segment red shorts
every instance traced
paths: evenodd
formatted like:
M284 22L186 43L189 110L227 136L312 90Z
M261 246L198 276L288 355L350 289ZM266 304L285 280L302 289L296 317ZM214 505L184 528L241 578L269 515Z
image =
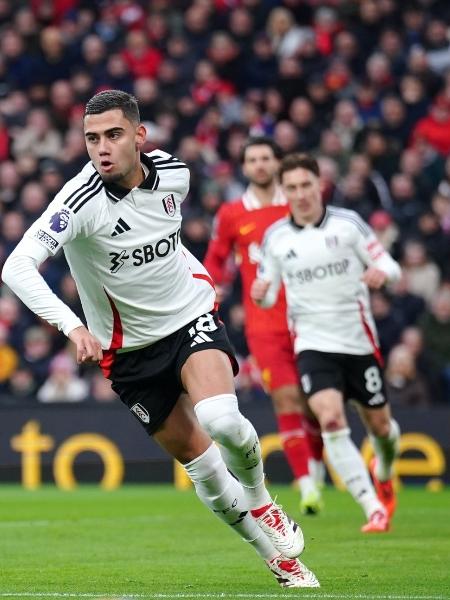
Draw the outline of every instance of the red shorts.
M280 333L260 334L247 336L247 341L249 349L256 361L261 371L264 386L268 392L272 391L286 385L299 385L299 380L291 337L288 331Z

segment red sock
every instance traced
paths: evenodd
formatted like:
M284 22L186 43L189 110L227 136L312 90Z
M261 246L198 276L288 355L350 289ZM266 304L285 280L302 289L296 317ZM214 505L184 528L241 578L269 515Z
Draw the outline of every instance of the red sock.
M278 429L286 458L296 479L309 474L308 465L308 460L310 456L310 451L303 424L303 415L298 413L289 413L285 414L277 415Z
M317 420L313 418L309 417L305 415L303 418L303 423L305 432L308 442L310 449L311 457L320 462L323 458L323 441L319 424Z

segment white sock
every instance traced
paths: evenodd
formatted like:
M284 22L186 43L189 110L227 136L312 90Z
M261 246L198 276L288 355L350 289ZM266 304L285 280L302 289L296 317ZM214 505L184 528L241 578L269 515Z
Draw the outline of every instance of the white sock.
M322 435L329 462L341 479L356 502L360 504L368 518L376 510L384 510L380 502L377 497L369 476L367 469L360 453L350 437L350 429L346 428L337 431L329 432L323 432Z
M272 499L265 486L265 480L261 455L261 450L258 436L252 424L240 413L236 396L231 394L223 394L206 399L196 404L195 409L198 420L219 446L224 461L228 468L242 484L251 510L256 509L271 503Z
M322 488L325 484L326 471L324 462L321 459L320 461L313 458L308 458L308 465L309 471L314 480L317 487Z
M370 439L377 458L375 472L376 477L382 482L386 481L392 478L393 472L393 463L399 451L400 429L398 423L393 419L391 418L389 435L386 437L378 437L371 434Z
M300 477L297 481L300 491L302 498L304 498L308 495L312 493L317 494L317 487L313 478L309 475L304 476Z
M248 511L248 503L243 489L239 482L229 473L223 461L220 450L212 443L209 448L201 455L183 466L195 487L199 499L215 513L220 519L226 523L246 541L251 544L262 558L266 560L271 560L280 554L275 548Z

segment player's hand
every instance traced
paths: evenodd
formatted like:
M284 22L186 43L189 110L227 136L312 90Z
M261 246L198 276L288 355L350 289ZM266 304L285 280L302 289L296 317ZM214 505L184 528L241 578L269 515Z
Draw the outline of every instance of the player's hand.
M100 342L90 333L86 327L81 326L72 330L68 335L69 339L76 345L77 355L77 363L79 364L89 362L99 362L103 357L102 349Z
M256 304L260 304L264 299L270 286L270 282L259 279L255 279L252 284L251 288L250 293L252 299Z
M362 274L361 280L371 289L379 289L386 283L388 278L385 272L375 267L370 267Z

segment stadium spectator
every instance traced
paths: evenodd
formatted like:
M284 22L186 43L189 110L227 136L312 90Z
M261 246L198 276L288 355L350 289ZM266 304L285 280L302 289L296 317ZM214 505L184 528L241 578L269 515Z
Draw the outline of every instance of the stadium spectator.
M371 294L371 308L378 335L380 349L383 356L387 357L390 351L398 342L402 331L405 326L403 315L395 310L392 303L392 299L389 293L385 290L374 290Z
M426 207L422 200L418 196L412 177L403 173L395 173L391 179L390 184L390 192L393 203L392 208L392 213L395 220L399 225L404 236L409 238L415 231L417 219L425 211Z
M440 282L440 273L437 265L428 258L425 245L419 241L411 240L404 243L402 258L402 268L407 280L409 291L423 298L428 304L432 301L438 290Z
M438 151L443 157L447 157L450 152L450 103L446 98L439 96L431 107L428 115L419 120L412 133L412 143L421 143L425 142Z
M444 384L444 397L447 401L450 396L450 290L444 286L432 298L430 310L419 320L419 325L422 331L426 348L432 353Z
M409 288L408 275L403 271L400 279L396 282L391 284L389 288L392 310L397 316L398 321L403 323L404 326L408 327L416 324L421 316L425 312L426 306L423 296L412 293Z
M267 32L271 40L274 49L278 57L285 58L289 58L295 56L301 49L306 40L314 35L311 27L301 27L296 24L293 15L287 8L281 7L275 7L270 14L267 23Z
M14 372L18 364L18 354L8 342L8 329L5 324L0 323L0 390L4 389L6 383Z
M384 97L381 103L382 132L391 143L398 153L406 144L410 135L410 125L407 119L407 114L406 109L401 99L395 95L389 95Z
M442 402L443 394L439 371L435 361L431 353L426 347L422 330L417 326L411 326L404 329L402 333L400 342L409 349L414 357L416 367L418 372L427 384L427 390L429 394L429 398L432 403L437 403Z
M351 151L354 149L355 139L362 128L362 122L358 114L355 104L349 100L341 100L335 105L334 116L331 126L331 128L340 138L343 148L347 151Z
M55 158L61 153L62 145L62 141L60 133L51 124L49 112L42 108L36 108L31 110L28 116L26 125L23 129L19 129L15 132L12 150L14 156L18 156L25 151L30 152L38 159L47 158Z
M369 223L385 250L394 256L397 256L397 243L399 239L400 232L389 213L383 210L377 210L372 213L369 219Z
M0 164L0 207L6 209L14 209L17 199L21 183L20 176L17 165L13 161L9 160Z
M129 69L131 74L134 79L142 77L147 77L154 78L157 74L158 70L163 58L161 52L155 48L151 47L148 42L144 31L140 30L132 30L127 34L125 42L125 47L122 52L122 56Z
M45 209L47 205L47 197L41 185L36 180L31 180L23 186L19 196L19 207L26 220L27 226L29 226Z
M68 80L70 75L73 64L69 49L65 46L61 29L54 25L45 27L41 32L40 37L40 46L41 51L37 58L33 75L29 78L28 82L36 82L48 86L53 82L59 80Z
M89 390L88 383L76 374L76 365L73 359L70 355L61 353L55 356L51 361L49 365L49 376L37 392L37 397L39 402L43 403L66 402L64 403L80 402L86 400Z
M289 110L289 115L291 123L297 127L299 141L298 144L299 148L309 151L317 147L320 139L320 135L321 131L320 127L317 123L313 105L309 99L301 97L298 97L292 101Z
M24 403L32 405L37 405L36 396L36 389L37 387L31 370L19 364L18 367L12 373L4 390L0 395L0 402L4 405L15 405Z
M46 329L41 326L34 326L27 329L24 336L24 342L23 353L21 357L22 365L26 367L31 371L34 380L38 386L42 386L49 372L49 367L52 357L52 348L50 336Z
M425 381L418 372L416 367L414 355L408 346L400 344L396 346L390 351L385 372L386 390L389 400L393 406L414 407L428 407L430 404L430 398Z

